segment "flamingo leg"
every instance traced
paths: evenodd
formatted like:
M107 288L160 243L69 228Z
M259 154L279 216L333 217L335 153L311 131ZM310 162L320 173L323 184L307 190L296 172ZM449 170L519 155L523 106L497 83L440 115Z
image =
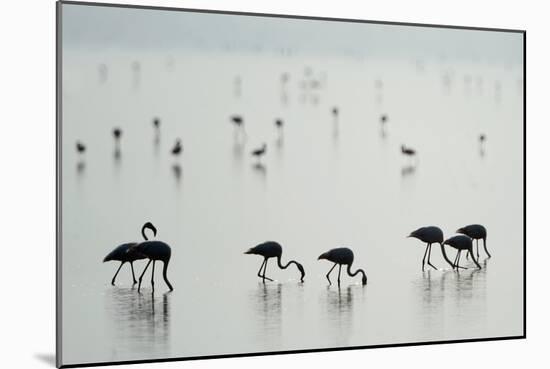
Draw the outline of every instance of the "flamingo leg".
M479 245L478 241L480 240L476 239L476 251L478 261L479 259Z
M150 258L149 261L146 265L146 266L143 271L138 280L138 292L139 294L140 290L142 279L146 271L152 260Z
M136 281L133 265L133 262L130 262L132 274L133 281L133 285L134 285L137 283L137 279Z
M273 281L272 279L265 276L268 262L268 261L267 257L265 260L265 264L262 279L263 277L263 281L265 284L265 279L270 280L268 281Z
M428 243L427 242L425 253L422 260L422 271L424 271L425 262L426 256L427 255L430 244Z
M262 274L261 273L265 263L267 262L267 260L265 257L264 260L261 265L257 275L258 277L263 278Z
M431 254L431 252L432 244L429 244L428 259L427 264L428 262L428 266L429 265L436 270L438 269L432 264L431 264L430 260Z
M125 262L121 262L120 266L119 267L114 275L112 279L111 284L112 285L114 286L115 285L115 281L116 277L118 274L121 268Z
M331 282L329 276L330 274L337 264L335 262L333 266L326 275L327 280L329 281L329 285L331 285Z
M155 264L155 260L153 260L152 269L151 282L153 293L154 291L154 274Z
M460 259L461 254L462 250L459 250L457 254L457 260L456 264L457 272L459 268L465 269L469 269L467 267L463 267L459 265ZM473 254L472 255L472 259L474 259L475 262L474 256L473 258Z
M467 252L471 253L472 257L472 259L476 265L478 269L482 269L481 265L478 262L474 257L473 252L473 250L471 249Z
M339 265L338 280L338 286L340 286L340 281L341 269L342 265L340 263Z
M458 266L457 265L457 264L460 251L457 251L457 253L454 260L453 265L453 269Z

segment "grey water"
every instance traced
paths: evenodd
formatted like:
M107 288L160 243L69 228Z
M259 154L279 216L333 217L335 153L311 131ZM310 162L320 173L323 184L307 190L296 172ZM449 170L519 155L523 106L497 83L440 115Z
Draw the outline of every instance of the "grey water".
M523 92L517 87L522 68L461 59L429 60L420 70L411 58L289 57L263 52L212 51L151 52L69 50L63 53L62 168L62 359L64 364L295 350L522 335L523 331ZM114 287L109 284L119 262L101 263L104 256L120 243L141 240L140 227L149 220L158 228L157 237L173 247L168 276L175 290L168 293L157 262L155 292L151 291L149 271L145 276L141 295L132 285L129 264L122 267ZM439 246L433 245L432 261L440 270L420 269L425 244L405 236L423 225L439 225L449 237L459 227L473 223L483 223L488 231L487 246L493 257L488 260L480 244L481 271L463 256L462 263L470 269L453 272L442 258ZM332 264L316 259L323 252L338 246L351 247L355 253L354 268L364 268L369 279L366 286L344 274L341 287L329 286L325 276ZM271 260L266 274L276 281L263 284L256 275L262 258L242 253L265 240L276 240L283 245L283 262L294 258L304 265L306 273L304 284L294 266L282 271ZM236 131L228 118L235 113L244 116L246 135ZM309 72L323 83L315 90L301 87ZM249 153L265 142L268 152L259 164ZM412 160L401 155L400 144L414 147L419 154ZM182 138L183 152L177 159L169 153L177 138ZM123 131L118 151L111 132L115 126ZM87 145L86 153L78 154L74 148L78 139ZM154 116L162 119L158 136L152 124ZM282 135L273 124L276 118L284 119ZM290 77L282 92L281 75L286 72ZM337 123L330 112L335 105L340 109ZM380 114L389 114L383 130L379 121ZM452 70L451 84L445 84L445 72ZM483 133L488 137L482 148L477 138ZM134 263L139 275L146 262ZM239 76L239 93L235 94L235 76ZM464 76L474 76L470 84Z

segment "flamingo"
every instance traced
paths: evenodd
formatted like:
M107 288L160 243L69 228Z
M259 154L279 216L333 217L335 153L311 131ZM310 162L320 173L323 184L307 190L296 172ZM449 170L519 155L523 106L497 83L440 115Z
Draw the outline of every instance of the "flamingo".
M131 247L127 252L136 252L149 259L149 260L139 278L138 289L139 294L143 277L151 262L153 262L151 280L152 288L154 292L154 270L156 261L163 261L163 279L171 291L173 291L173 287L167 277L167 270L171 255L171 247L164 242L155 240L149 241L146 237L146 241L137 244ZM149 221L147 224L149 228L154 230L154 234L156 235L156 229Z
M416 155L416 151L415 150L411 148L407 148L405 145L401 145L401 150L402 154L406 155L407 156L412 157Z
M354 272L351 272L351 266L354 260L354 254L352 250L345 247L332 249L322 254L318 257L318 261L319 260L325 259L334 263L334 264L327 274L326 276L330 286L331 282L329 276L332 271L336 265L339 265L338 282L338 286L340 286L340 277L342 265L347 265L347 272L350 277L353 277L359 273L363 274L362 275L362 284L366 285L367 281L367 277L365 273L362 269L358 269Z
M257 157L259 162L261 157L266 153L267 147L266 143L263 143L261 148L256 149L251 152L251 155Z
M160 127L160 118L156 117L153 120L153 124L156 130L157 128L157 131Z
M443 245L448 245L458 250L457 255L455 259L454 265L457 269L460 268L467 269L459 266L460 256L462 251L465 250L469 253L472 259L478 268L481 269L481 267L475 258L473 254L472 248L473 248L472 240L470 237L460 234L447 239L443 242L442 246L442 250L444 250Z
M426 243L426 248L422 262L422 271L424 271L425 264L426 258L426 254L428 257L427 264L433 268L437 270L435 266L431 264L430 260L431 252L431 247L433 243L439 243L441 246L442 252L445 259L453 268L454 264L450 262L447 256L443 247L444 236L442 231L439 227L435 226L428 226L426 227L422 227L410 233L408 237L415 238L421 241Z
M85 152L86 151L86 147L82 142L78 141L76 143L76 148L77 152L81 154Z
M174 146L171 151L172 154L176 156L178 156L183 150L183 148L181 144L181 140L179 139L180 138L176 139L176 142Z
M478 242L481 238L483 241L483 246L487 255L490 259L491 256L487 249L486 244L487 231L485 227L481 225L477 224L473 224L457 229L457 233L465 235L475 240L476 240L476 247L477 257L479 260L479 247Z
M131 242L122 244L117 247L106 256L103 260L103 262L112 261L120 261L121 263L119 267L113 277L110 285L115 285L115 280L118 274L124 263L129 262L131 267L133 282L134 286L137 282L134 273L133 262L137 260L143 259L146 257L141 254L134 251L133 248L138 242ZM145 229L149 229L153 231L154 235L156 235L156 230L150 222L143 224L141 232L145 240L147 240Z
M282 246L278 243L274 241L267 241L256 246L251 248L243 254L261 255L264 259L258 272L258 277L262 278L263 283L265 283L265 280L273 281L272 279L265 276L267 265L268 259L273 257L277 257L277 264L280 269L285 269L292 264L295 264L301 274L300 281L303 282L304 280L305 272L303 266L295 260L290 260L286 265L282 265L281 260L282 250ZM263 267L263 273L261 272Z

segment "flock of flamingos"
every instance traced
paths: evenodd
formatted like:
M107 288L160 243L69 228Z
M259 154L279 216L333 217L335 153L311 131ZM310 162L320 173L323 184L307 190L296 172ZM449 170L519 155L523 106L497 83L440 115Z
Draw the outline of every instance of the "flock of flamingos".
M155 264L158 260L163 262L163 278L170 291L174 289L167 276L167 271L171 255L171 247L166 243L159 240L149 240L145 230L151 231L155 237L158 229L150 222L143 224L141 231L144 241L121 244L106 256L103 261L119 261L120 264L112 279L111 284L115 285L115 280L120 270L125 263L129 263L131 268L133 285L138 284L138 292L140 292L142 280L152 262L151 277L151 285L154 292L154 280ZM466 251L466 257L470 256L477 268L482 269L478 262L479 256L479 240L482 240L485 253L490 257L486 244L487 231L483 225L473 224L458 229L455 236L445 239L443 232L439 227L433 226L422 227L410 233L409 237L415 238L426 244L426 248L422 261L423 272L426 265L438 269L430 262L431 250L433 243L440 245L443 257L453 270L468 269L459 265L462 251ZM276 257L278 268L285 269L294 264L300 273L300 281L304 282L305 270L302 264L292 259L284 265L281 261L282 253L282 246L276 241L266 241L247 250L245 254L260 255L263 259L257 275L263 281L274 281L265 275L269 259ZM330 275L336 266L338 266L338 286L340 286L342 265L346 267L347 274L351 277L361 274L361 285L367 285L367 275L363 269L351 270L355 255L351 249L344 247L332 249L319 255L318 260L326 260L334 264L325 276L331 285ZM240 115L234 115L229 118L236 129L236 136L244 133L244 118ZM133 262L146 258L148 261L137 281L135 277ZM258 159L258 164L268 147L264 142L262 146L252 151L251 155ZM180 139L177 139L171 151L174 156L180 155L184 151ZM401 153L408 157L416 157L416 151L412 148L401 145ZM113 130L116 147L115 154L119 149L119 144L122 134L120 127ZM445 245L449 246L457 250L455 260L451 261L446 254ZM86 150L86 145L80 141L76 141L76 150L81 156ZM331 111L336 123L339 115L339 107L333 107ZM153 125L158 135L160 125L160 118L154 118ZM383 113L380 117L380 122L383 128L388 119L387 115ZM275 125L280 131L284 123L282 119L275 119ZM105 80L105 65L100 65L100 78ZM237 90L235 94L240 96L240 77L235 81ZM283 86L288 80L288 74L283 74L282 82ZM482 133L479 137L480 145L486 138ZM476 243L476 254L474 255L474 239ZM320 82L313 84L318 87ZM381 85L381 80L376 82Z

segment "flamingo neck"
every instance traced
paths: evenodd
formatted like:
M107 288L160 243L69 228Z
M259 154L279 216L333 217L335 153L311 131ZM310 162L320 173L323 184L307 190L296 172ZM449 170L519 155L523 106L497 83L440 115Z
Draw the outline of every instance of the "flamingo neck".
M362 269L358 269L354 272L351 271L351 264L348 264L347 267L347 272L350 277L353 277L360 273L362 274L363 278L362 277L363 284L366 284L367 278L366 274Z

